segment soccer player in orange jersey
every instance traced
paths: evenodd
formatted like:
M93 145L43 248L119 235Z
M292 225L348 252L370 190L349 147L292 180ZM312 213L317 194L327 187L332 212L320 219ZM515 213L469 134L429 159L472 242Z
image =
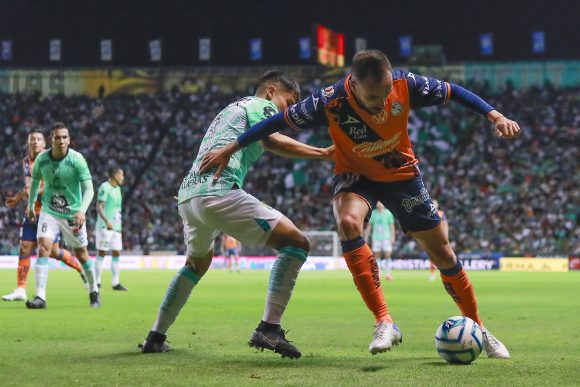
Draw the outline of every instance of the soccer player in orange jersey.
M494 126L498 136L506 139L518 137L521 129L516 122L507 118L475 94L457 85L401 70L393 70L387 57L381 51L365 50L354 55L350 74L336 83L315 92L310 96L268 119L255 125L224 148L207 153L201 167L202 172L217 166L213 179L218 180L231 155L239 149L270 134L285 128L303 129L327 126L336 147L334 156L335 166L333 207L345 260L358 290L367 306L375 316L376 328L369 349L372 354L389 350L402 341L401 331L393 321L384 299L377 264L371 249L365 242L363 235L364 222L377 202L381 201L396 217L403 231L417 240L440 271L444 287L464 315L473 319L483 328L484 348L489 357L509 358L509 353L505 346L490 333L480 319L472 284L450 245L441 223L441 219L423 183L418 161L413 152L407 129L409 109L443 104L452 101L457 102L487 118Z
M27 277L30 267L30 257L37 244L37 239L36 235L38 226L36 222L31 222L25 214L21 227L20 234L20 242L19 257L17 273L17 288L11 293L3 296L2 299L6 301L27 301L26 288ZM32 130L28 135L27 143L28 155L24 158L22 162L24 174L25 186L22 191L11 197L7 198L5 205L12 209L22 201L27 201L29 192L31 179L31 174L36 156L45 150L45 139L43 133L37 130ZM50 257L56 259L63 261L66 265L76 270L81 276L84 283L86 282L81 266L71 254L67 250L59 248L60 237L57 237L53 244ZM41 211L40 194L36 204L36 215Z
M239 254L241 247L241 243L230 235L224 234L222 241L222 251L224 252L224 256L227 261L227 266L231 273L234 269L235 268L237 272L240 272L239 261ZM232 266L232 260L234 261Z

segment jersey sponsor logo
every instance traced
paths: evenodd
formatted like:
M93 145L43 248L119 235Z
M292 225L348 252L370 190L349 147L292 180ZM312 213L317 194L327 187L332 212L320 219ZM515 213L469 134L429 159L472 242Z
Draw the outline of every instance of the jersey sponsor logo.
M297 104L296 104L289 108L289 110L290 116L296 125L304 125L305 123L305 121L301 118L300 118L299 114L296 110Z
M323 89L322 90L322 97L327 99L332 97L334 95L335 91L333 86L330 86Z
M356 127L358 126L352 126L348 128L348 136L355 140L359 140L363 139L367 137L367 128L364 124L363 126Z
M53 211L58 212L64 214L69 214L70 212L70 208L68 202L64 196L58 193L55 193L52 197L50 201L50 207Z
M388 116L386 111L383 110L383 111L372 116L372 120L377 124L381 124L385 122L386 121Z
M306 107L306 100L305 100L300 103L300 108L305 117L309 119L309 120L313 120L313 118L309 113Z
M426 202L430 199L429 195L426 189L424 188L420 191L419 195L410 198L404 199L401 203L401 204L405 209L407 212L411 213L413 210L413 208Z
M437 98L441 98L443 97L442 90L442 82L441 80L437 80L437 85L435 89L436 92L435 95Z
M263 115L268 118L276 114L276 110L273 107L269 106L265 106L263 110Z
M201 175L197 172L190 172L184 179L180 187L180 189L184 189L188 188L193 185L197 184L206 183L208 180L208 176L207 174L203 175Z
M411 72L409 72L408 74L408 78L409 76L416 84L416 79L414 74Z
M395 149L400 142L401 132L395 133L395 135L388 139L382 139L378 141L370 142L364 142L355 146L352 150L356 154L360 157L368 158L372 158L389 152Z
M428 78L423 76L422 78L424 82L421 92L423 95L427 95L429 93L430 87Z
M391 110L391 114L394 116L398 116L403 110L403 108L402 104L398 101L394 101L392 104Z

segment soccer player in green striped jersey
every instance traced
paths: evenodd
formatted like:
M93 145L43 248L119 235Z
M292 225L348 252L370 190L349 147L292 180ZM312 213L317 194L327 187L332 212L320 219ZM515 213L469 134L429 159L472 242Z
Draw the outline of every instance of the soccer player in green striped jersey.
M28 205L28 217L32 222L36 222L35 203L39 191L41 178L44 182L44 192L42 198L42 206L38 221L38 229L37 234L39 251L35 269L36 287L36 297L32 300L25 302L28 309L46 309L46 287L48 275L48 261L53 241L60 232L68 247L74 249L77 258L84 269L89 286L90 307L100 307L100 301L91 261L87 249L86 212L94 195L91 173L83 155L69 147L70 143L69 131L66 125L62 123L55 123L51 129L51 142L52 148L37 156L33 170Z
M241 188L250 167L259 157L264 149L289 157L332 159L333 148L315 148L279 134L271 136L261 143L256 143L234 154L219 180L214 181L213 172L199 173L200 163L206 153L213 149L223 147L256 123L295 103L299 99L300 90L297 82L278 71L269 71L260 78L255 96L248 96L229 105L217 115L207 130L191 169L181 184L178 196L178 211L183 221L185 240L187 247L187 262L174 278L159 309L158 316L147 338L141 347L143 353L165 352L170 349L165 343L167 330L174 321L193 289L208 270L212 261L214 240L220 230L247 245L266 245L276 249L279 253L271 271L264 314L261 321L250 339L250 346L272 350L283 357L300 358L301 352L286 340L285 333L280 324L301 267L307 258L310 246L308 239L292 222L278 211L261 202Z

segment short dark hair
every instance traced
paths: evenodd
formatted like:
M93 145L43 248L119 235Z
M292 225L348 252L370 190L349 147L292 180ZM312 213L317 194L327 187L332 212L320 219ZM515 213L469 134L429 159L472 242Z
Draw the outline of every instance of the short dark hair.
M351 73L353 78L358 81L362 81L370 77L374 80L382 80L387 72L392 72L392 67L389 60L383 52L376 50L361 50L354 55L351 66Z
M301 90L299 85L296 80L288 76L281 71L277 70L270 70L263 74L257 81L256 92L260 91L270 83L279 83L288 90L294 92L300 97Z
M117 173L117 171L121 170L122 169L119 165L116 165L109 167L108 172L108 177L111 178Z
M67 126L62 122L55 122L51 127L50 133L52 138L52 134L53 135L55 130L62 129L66 129L68 130Z
M32 135L30 134L38 133L42 135L44 139L44 133L41 128L37 127L32 127L34 128L29 128L27 129L28 133L27 137L28 136Z

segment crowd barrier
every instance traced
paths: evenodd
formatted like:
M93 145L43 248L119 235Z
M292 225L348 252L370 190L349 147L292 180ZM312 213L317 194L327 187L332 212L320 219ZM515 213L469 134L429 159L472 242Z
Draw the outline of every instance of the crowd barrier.
M562 272L572 270L580 270L580 257L558 258L533 258L513 257L483 256L476 254L458 256L466 270L490 270L540 272ZM120 261L121 269L132 270L142 270L165 269L175 270L183 266L186 257L182 255L122 255ZM343 257L311 256L304 265L302 270L347 270ZM429 260L424 256L406 256L402 258L393 258L393 270L427 270L430 266ZM275 256L241 256L239 260L240 270L270 270L276 258ZM16 269L18 264L18 256L0 256L0 269ZM227 260L222 256L215 256L211 268L227 268ZM69 269L62 262L50 259L49 264L51 269ZM104 268L110 269L111 259L108 255L104 261Z

